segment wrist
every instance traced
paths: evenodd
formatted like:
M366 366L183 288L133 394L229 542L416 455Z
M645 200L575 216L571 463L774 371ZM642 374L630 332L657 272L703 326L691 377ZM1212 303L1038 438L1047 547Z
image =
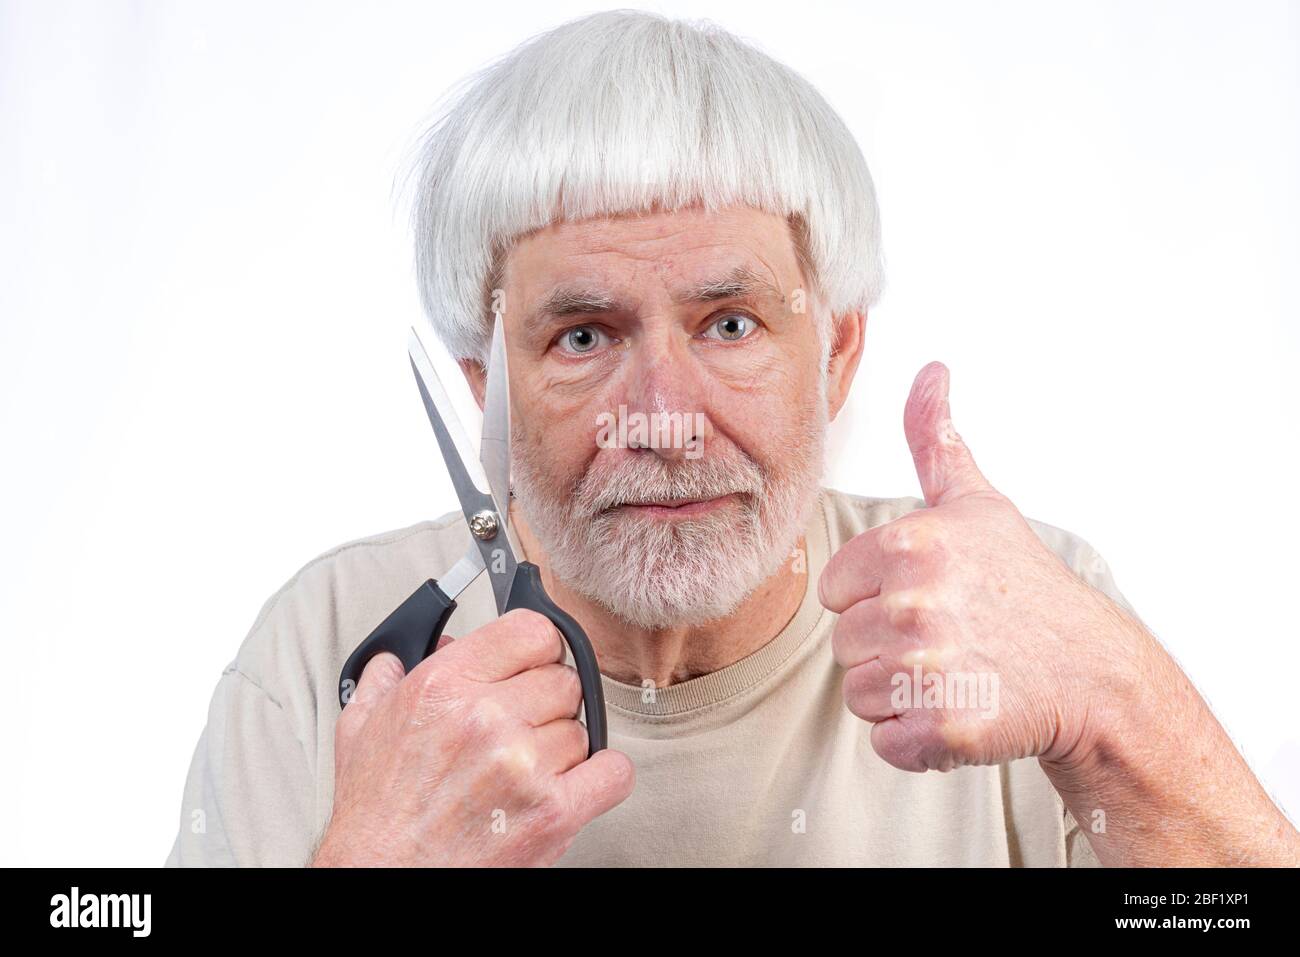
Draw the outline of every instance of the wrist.
M1062 697L1070 706L1061 712L1052 742L1039 758L1045 770L1067 776L1085 775L1126 760L1127 751L1138 740L1148 740L1159 728L1141 729L1151 721L1151 693L1167 656L1151 634L1105 595L1088 588L1097 612L1093 625L1082 644L1083 666L1077 679Z

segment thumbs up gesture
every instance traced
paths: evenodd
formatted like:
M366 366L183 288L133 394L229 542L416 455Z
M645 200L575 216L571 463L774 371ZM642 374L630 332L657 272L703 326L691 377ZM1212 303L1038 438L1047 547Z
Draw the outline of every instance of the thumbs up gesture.
M821 604L840 615L833 633L834 658L846 670L843 692L849 711L871 723L871 745L884 760L901 769L917 771L992 764L1035 755L1057 763L1077 759L1094 744L1120 705L1109 692L1108 670L1132 663L1140 626L1110 599L1081 580L1042 542L1015 506L989 484L952 423L948 398L949 370L937 361L919 371L905 409L905 431L927 506L853 538L834 555L819 579Z

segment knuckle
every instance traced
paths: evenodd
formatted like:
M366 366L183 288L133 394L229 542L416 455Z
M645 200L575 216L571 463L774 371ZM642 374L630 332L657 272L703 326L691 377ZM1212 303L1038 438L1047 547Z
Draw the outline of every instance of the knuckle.
M506 711L498 702L488 695L479 695L463 703L460 713L460 722L463 728L474 737L491 737L502 722L506 715Z
M877 578L877 566L873 552L865 536L870 533L864 533L832 556L817 578L817 597L821 606L841 614L869 591Z
M439 660L435 659L424 668L414 672L398 687L417 702L426 702L445 700L448 696L451 683L451 670L447 663L447 659Z
M877 535L877 544L882 554L894 556L906 554L910 546L906 530L902 526L901 520L896 520L879 528Z
M536 747L528 737L520 735L498 744L487 752L487 759L491 775L498 781L503 778L518 783L529 780L534 776L540 760Z
M949 712L944 714L938 724L937 731L945 749L955 754L962 755L978 754L984 741L986 727L979 722L967 720L966 716L958 712Z
M886 665L881 658L875 658L849 669L846 673L842 683L842 693L844 701L849 710L860 717L868 717L867 706L883 688L888 688L888 678Z
M841 685L842 699L849 711L859 717L863 717L859 705L864 693L861 668L853 668L846 671Z
M459 747L471 747L490 761L501 736L503 709L487 695L478 694L471 697L448 696L434 712L428 715L426 720L439 726L439 739L449 745L453 742Z
M935 615L935 599L928 590L921 588L912 588L895 591L884 596L884 608L887 620L892 628L901 631L911 631L922 630L928 627Z
M870 740L873 749L881 759L893 766L902 770L921 770L912 759L912 748L907 737L907 731L901 722L894 721L875 724L871 729Z
M832 629L831 645L834 658L843 667L851 667L865 658L868 649L875 645L880 625L879 611L880 605L878 599L870 599L856 603L841 613Z
M951 646L938 646L931 642L917 641L911 648L902 651L898 656L898 663L905 673L913 673L918 666L926 676L935 674L942 678L953 666L956 660Z
M583 693L580 675L576 669L567 665L561 665L557 680L560 686L560 692L563 700L571 702L576 706Z
M942 523L929 515L923 513L906 516L891 523L882 529L880 546L885 553L901 558L926 558L941 554L945 548L945 538Z
M558 634L555 627L550 620L540 613L526 609L515 609L507 614L501 621L510 621L510 632L512 639L531 651L546 653L558 647Z
M566 745L569 753L585 755L589 744L588 734L585 726L576 720L574 720L566 724Z

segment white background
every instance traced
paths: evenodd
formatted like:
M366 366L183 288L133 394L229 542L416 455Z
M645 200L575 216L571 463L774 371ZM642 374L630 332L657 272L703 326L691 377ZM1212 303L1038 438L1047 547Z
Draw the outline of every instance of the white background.
M404 218L395 209L391 183L434 101L450 83L537 32L595 8L576 3L6 3L0 6L0 619L9 689L3 696L0 861L6 864L153 865L165 859L178 823L182 784L213 686L265 599L306 561L337 543L443 514L455 507L406 365L404 328L419 316ZM889 289L868 323L868 349L849 412L838 425L831 485L874 496L917 493L900 417L912 375L933 357L952 368L954 419L988 476L1030 516L1076 531L1108 558L1120 587L1192 676L1278 800L1300 813L1300 744L1296 711L1297 384L1300 235L1300 11L1286 3L690 3L653 8L712 19L752 40L814 81L857 133L880 191Z

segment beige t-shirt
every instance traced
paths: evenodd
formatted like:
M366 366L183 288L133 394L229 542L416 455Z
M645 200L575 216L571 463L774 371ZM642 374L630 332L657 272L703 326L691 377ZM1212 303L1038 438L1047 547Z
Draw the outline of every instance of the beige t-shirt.
M1097 859L1035 759L921 774L897 770L876 756L869 743L870 725L848 712L841 695L842 671L832 658L830 635L835 616L819 605L815 583L828 557L854 536L925 504L916 498L872 499L825 489L806 532L808 587L802 605L787 626L759 650L719 671L649 693L604 677L610 746L628 754L637 770L635 790L625 802L585 827L559 864L597 866L881 865L886 866L1096 866ZM455 514L340 546L306 565L266 603L235 658L220 676L186 782L178 835L166 864L186 866L305 865L330 818L333 790L333 734L339 711L335 689L342 663L361 640L423 581L444 573L472 544L463 516ZM1131 611L1099 555L1076 535L1031 519L1031 526L1074 572ZM461 636L497 616L486 575L463 593L446 633Z

